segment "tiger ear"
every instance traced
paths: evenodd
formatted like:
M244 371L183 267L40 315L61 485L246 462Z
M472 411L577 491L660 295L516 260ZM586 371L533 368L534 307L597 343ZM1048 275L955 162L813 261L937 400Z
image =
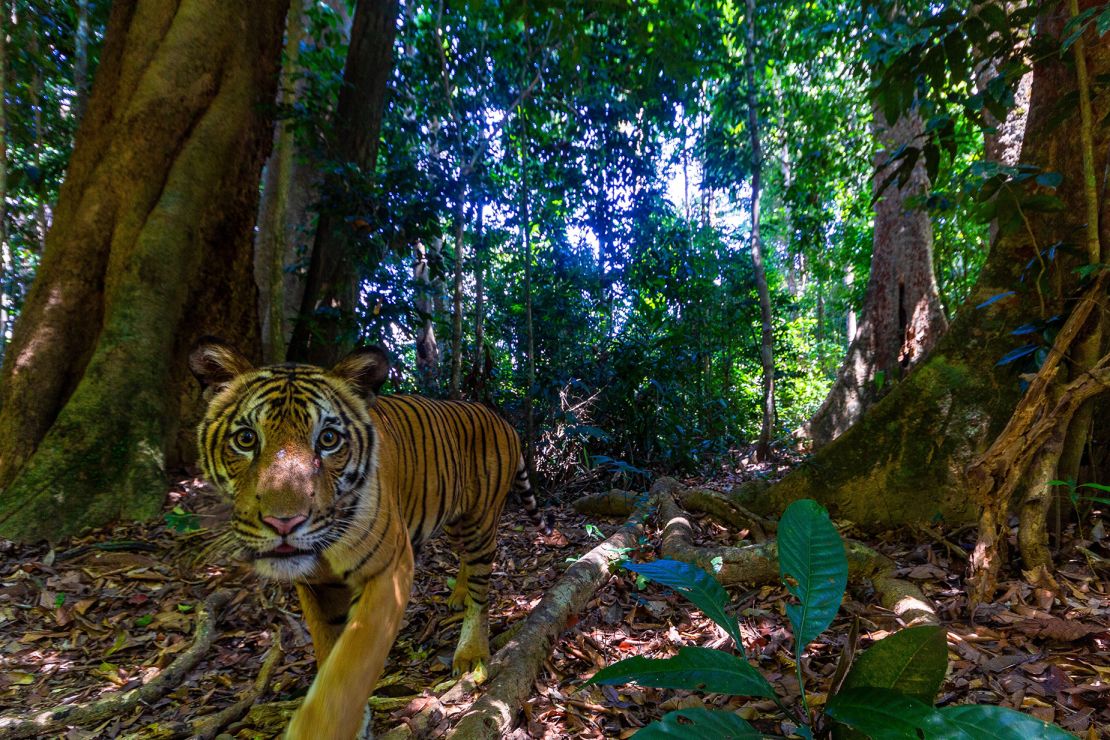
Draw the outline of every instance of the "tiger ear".
M202 386L205 401L209 400L234 378L254 369L252 363L241 354L236 348L220 339L212 336L203 336L197 340L189 356L189 368Z
M357 349L336 364L331 370L331 374L352 384L364 398L370 398L378 393L388 376L389 370L389 358L384 350L376 346L365 346Z

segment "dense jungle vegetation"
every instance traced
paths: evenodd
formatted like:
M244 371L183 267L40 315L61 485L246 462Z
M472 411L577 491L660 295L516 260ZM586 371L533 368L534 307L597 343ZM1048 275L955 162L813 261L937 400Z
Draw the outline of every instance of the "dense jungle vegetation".
M540 497L574 545L587 545L604 513L633 518L605 542L648 559L643 517L650 512L661 535L658 555L712 569L723 583L776 583L829 618L819 630L795 619L797 682L782 691L806 710L778 731L832 731L805 702L801 652L835 616L845 586L822 602L790 569L817 562L773 542L775 520L802 498L821 504L784 528L843 550L823 511L853 537L894 530L899 547L932 538L960 596L943 618L964 620L1018 590L1056 619L1077 619L1060 574L1081 560L1094 628L1076 637L1105 658L1107 456L1106 389L1110 374L1106 244L1110 238L1110 4L1095 2L752 0L268 0L245 4L198 0L0 0L0 534L9 548L82 543L91 530L169 517L171 530L189 520L198 421L205 405L186 359L200 337L219 335L260 366L294 361L330 367L359 345L381 345L393 360L386 392L487 402L515 426ZM897 586L894 560L850 540L843 579L871 579L877 600L906 623L938 624L940 609L895 606L927 595ZM1036 715L1096 738L1108 705L1100 698ZM688 530L687 509L725 520L710 547ZM604 583L617 555L599 557L575 614ZM716 691L780 700L773 687L730 684ZM743 650L740 626L692 599ZM848 723L864 700L834 704L827 717ZM624 732L656 717L639 716L597 732ZM921 693L930 712L944 671ZM660 583L678 588L679 575L653 571ZM32 548L11 561L49 559Z

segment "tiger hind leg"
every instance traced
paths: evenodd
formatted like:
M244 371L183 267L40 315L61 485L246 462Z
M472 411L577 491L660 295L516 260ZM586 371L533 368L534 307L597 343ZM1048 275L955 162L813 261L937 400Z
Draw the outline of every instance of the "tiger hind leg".
M477 522L465 516L460 522L447 528L447 533L460 557L460 569L455 588L448 600L448 604L457 609L465 609L459 640L453 659L453 673L457 675L484 667L489 658L489 637L488 598L489 580L496 547L496 517Z

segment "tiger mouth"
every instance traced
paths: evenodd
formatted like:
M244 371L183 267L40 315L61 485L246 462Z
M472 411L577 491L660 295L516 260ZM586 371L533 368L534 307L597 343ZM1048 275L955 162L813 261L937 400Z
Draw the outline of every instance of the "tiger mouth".
M269 559L278 559L289 558L314 554L311 550L300 549L288 544L283 544L271 550L255 554L254 560Z

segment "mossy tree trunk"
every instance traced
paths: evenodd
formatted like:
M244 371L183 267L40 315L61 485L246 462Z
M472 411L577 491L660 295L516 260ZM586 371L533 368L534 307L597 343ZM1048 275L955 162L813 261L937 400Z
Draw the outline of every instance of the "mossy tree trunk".
M1074 69L1054 55L1044 55L1034 67L1029 116L1020 161L1064 176L1055 193L1065 206L1054 213L1025 210L1022 228L1003 232L994 243L976 287L936 349L853 426L780 483L764 491L751 490L750 505L762 511L780 510L795 499L812 496L831 508L834 515L878 527L941 517L949 521L972 521L978 514L977 502L969 496L966 469L1004 429L1020 396L1018 372L1013 365L997 366L999 359L1022 342L1009 333L1026 322L1043 320L1068 309L1058 298L1074 290L1074 264L1049 264L1044 277L1035 270L1021 281L1023 270L1048 246L1059 242L1081 246L1086 218L1079 111L1072 102L1076 88ZM1089 44L1086 61L1091 80L1110 73L1110 44ZM1094 129L1095 172L1104 172L1110 152L1110 126ZM1104 86L1093 90L1093 120L1100 121L1110 112L1110 91ZM1019 202L1008 185L1001 190L999 208L1013 213ZM1066 7L1045 15L1043 27L1059 29L1066 18ZM1108 207L1104 182L1098 182L1097 198L1105 230ZM1019 291L980 309L977 305L1009 291ZM1061 109L1070 113L1060 122Z
M242 347L257 350L259 340L250 247L261 166L271 140L271 121L286 2L230 3L214 0L118 0L113 5L100 65L61 193L39 272L16 327L0 381L0 535L21 540L55 539L121 518L150 516L159 510L165 491L166 461L182 457L177 435L196 407L197 394L186 368L186 354L197 335L219 332Z

